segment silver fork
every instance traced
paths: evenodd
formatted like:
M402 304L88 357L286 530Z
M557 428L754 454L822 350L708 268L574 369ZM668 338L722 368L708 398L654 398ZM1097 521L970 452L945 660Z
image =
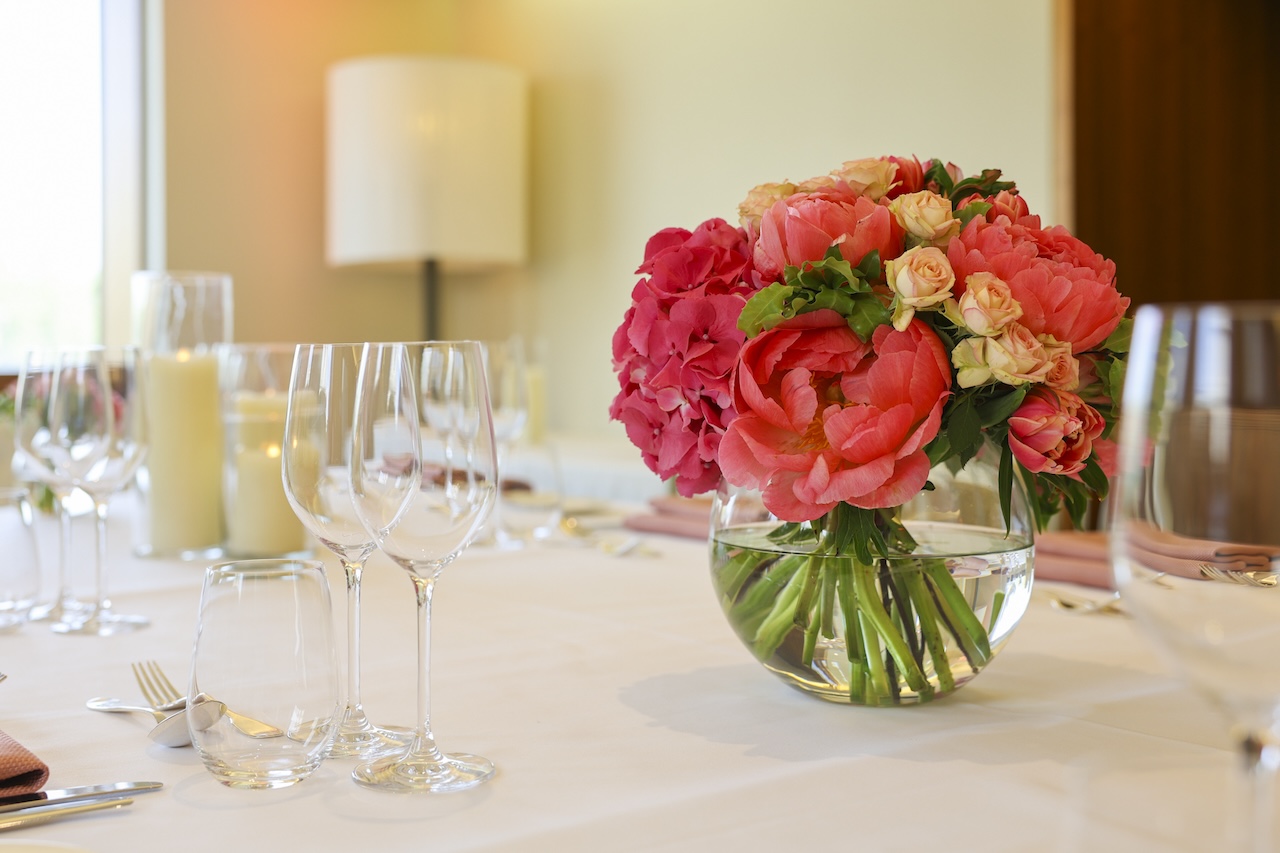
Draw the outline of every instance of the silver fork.
M162 709L167 705L179 708L185 707L186 698L173 684L155 661L147 661L140 664L135 662L132 667L139 686L148 702ZM233 726L243 733L255 738L280 736L284 733L279 729L266 723L243 715L223 706L222 713L226 715ZM204 693L194 698L197 702L204 698Z
M155 661L148 661L143 663L135 663L131 664L135 679L147 703L158 710L178 710L185 706L186 700L185 694L180 692L165 675Z

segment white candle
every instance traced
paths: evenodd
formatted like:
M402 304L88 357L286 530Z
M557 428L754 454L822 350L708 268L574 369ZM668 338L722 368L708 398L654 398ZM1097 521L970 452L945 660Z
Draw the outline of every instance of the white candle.
M181 351L175 354L152 354L146 364L149 447L145 471L147 514L143 548L157 555L171 555L217 547L222 541L222 425L219 402L217 357Z
M240 392L235 397L230 427L233 431L231 438L232 470L228 472L227 549L232 556L275 556L302 551L307 548L304 528L289 504L283 488L281 458L287 397L277 393Z

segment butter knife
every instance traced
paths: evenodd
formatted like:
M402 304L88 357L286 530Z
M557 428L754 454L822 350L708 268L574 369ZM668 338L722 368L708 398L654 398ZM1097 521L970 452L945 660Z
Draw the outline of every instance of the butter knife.
M133 804L133 798L117 798L98 801L88 801L70 805L38 809L23 813L0 815L0 831L42 824L66 817L103 809L113 809Z
M39 807L104 799L157 790L163 787L163 782L145 781L143 782L123 782L49 790L28 794L0 797L0 813L17 811Z

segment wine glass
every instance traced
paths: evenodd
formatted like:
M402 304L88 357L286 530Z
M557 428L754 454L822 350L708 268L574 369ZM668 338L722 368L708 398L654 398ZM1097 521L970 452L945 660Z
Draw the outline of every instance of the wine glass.
M375 726L366 715L360 699L360 589L364 563L377 545L356 517L352 499L349 460L361 350L360 344L299 344L294 354L284 431L282 472L285 494L302 524L339 558L345 576L347 627L347 677L346 698L338 731L330 749L329 756L370 758L394 751L403 752L412 739L411 733Z
M20 370L15 409L15 443L29 473L50 487L59 505L59 577L55 601L48 611L54 631L76 634L92 613L94 606L74 597L68 581L68 566L72 534L71 498L87 473L109 451L114 413L103 390L109 387L106 364L100 347L28 352Z
M497 491L497 457L481 348L474 342L414 343L365 344L357 393L351 462L351 478L357 516L385 554L406 570L413 584L418 608L419 665L418 674L418 722L413 743L405 754L358 765L352 775L358 783L383 790L431 792L461 790L484 782L495 772L492 763L477 755L441 753L430 727L430 619L432 594L440 573L474 540L494 507Z
M107 524L110 498L130 485L147 452L146 411L143 385L140 381L140 353L137 347L125 347L119 350L102 350L108 383L100 388L103 399L108 401L112 414L108 449L76 484L93 499L95 514L95 573L96 603L91 612L78 626L77 632L110 635L148 626L149 620L143 616L116 612L107 593Z
M502 340L480 342L489 392L494 432L500 471L506 472L515 447L525 434L529 419L529 394L527 368L523 339L518 335ZM504 509L508 484L503 482L500 489L498 503L487 527L496 545L506 548L519 548L525 543L518 525L507 525L507 514Z
M1113 499L1112 552L1116 585L1140 625L1184 678L1226 714L1244 760L1250 789L1251 817L1233 831L1250 834L1255 850L1271 850L1274 780L1280 757L1280 622L1280 321L1280 302L1266 303L1147 305L1136 313L1123 396L1119 469Z

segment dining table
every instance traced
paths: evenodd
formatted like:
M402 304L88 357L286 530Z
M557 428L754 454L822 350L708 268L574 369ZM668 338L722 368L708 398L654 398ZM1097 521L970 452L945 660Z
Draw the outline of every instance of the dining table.
M326 759L314 774L290 788L239 791L216 782L192 748L168 748L148 740L149 717L93 712L84 703L93 696L141 699L129 665L154 659L182 685L188 675L204 569L212 561L145 558L132 554L129 502L114 503L109 524L111 594L116 610L149 616L146 629L106 637L55 634L41 621L0 636L0 729L38 755L50 768L49 789L137 779L164 783L129 806L2 833L0 847L54 842L95 853L238 850L615 851L947 850L974 851L1194 851L1221 849L1241 813L1236 760L1222 716L1176 677L1128 615L1053 607L1052 594L1082 590L1037 580L1026 613L1009 642L984 671L953 694L924 705L872 708L832 703L800 693L766 670L733 634L711 589L707 541L625 530L619 522L637 506L599 506L589 536L558 537L520 549L473 545L441 574L432 610L431 724L442 750L483 754L498 768L492 780L471 790L445 794L396 794L363 788L351 779L355 759ZM362 704L375 724L413 727L417 642L414 590L404 571L376 552L363 573ZM318 546L313 557L326 564L340 637L346 591L337 559Z

